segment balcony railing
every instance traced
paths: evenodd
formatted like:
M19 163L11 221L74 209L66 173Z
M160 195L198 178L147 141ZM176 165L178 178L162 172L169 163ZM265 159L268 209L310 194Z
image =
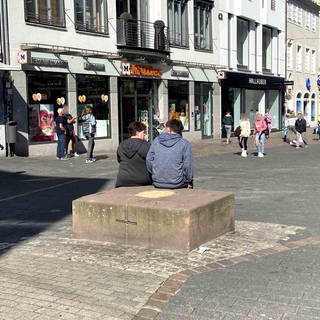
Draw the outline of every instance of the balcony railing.
M160 51L167 52L169 51L168 28L156 25L152 23L142 21L138 20L133 20L125 21L127 20L117 19L117 45L130 48L140 49L144 49Z

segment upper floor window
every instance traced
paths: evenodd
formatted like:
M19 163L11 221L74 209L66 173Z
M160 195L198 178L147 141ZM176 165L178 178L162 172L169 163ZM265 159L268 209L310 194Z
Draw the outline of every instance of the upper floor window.
M243 68L248 68L249 62L249 22L250 21L239 18L237 20L237 59L238 67Z
M25 20L29 22L37 23L47 25L61 27L65 27L64 0L25 0Z
M291 70L292 70L293 66L293 46L292 41L289 41L287 45L287 68Z
M308 29L312 28L311 27L311 13L306 11L305 14L305 27Z
M311 73L314 74L316 73L316 52L315 50L311 50Z
M195 48L197 49L212 50L212 17L211 10L212 12L213 3L207 1L195 0L194 15L194 26L195 44Z
M301 45L297 45L296 58L296 71L302 71L302 47Z
M310 50L311 49L307 48L305 50L305 60L304 58L305 66L305 72L308 73L310 72Z
M317 17L315 14L312 14L311 19L311 29L314 33L316 31Z
M180 46L188 47L189 43L188 38L188 0L170 0L168 3L168 16L169 22L170 40L170 44Z
M262 59L262 63L263 71L271 72L272 68L272 29L267 27L263 27L263 36Z
M107 5L107 0L75 0L75 25L77 30L101 33L108 33Z

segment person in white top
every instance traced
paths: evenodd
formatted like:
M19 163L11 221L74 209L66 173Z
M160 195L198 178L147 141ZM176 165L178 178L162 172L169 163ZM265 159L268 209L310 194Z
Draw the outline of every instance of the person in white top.
M239 124L241 131L239 137L239 145L242 150L241 156L243 157L247 157L248 153L247 152L247 142L251 132L250 122L248 118L244 112L241 116L239 123Z

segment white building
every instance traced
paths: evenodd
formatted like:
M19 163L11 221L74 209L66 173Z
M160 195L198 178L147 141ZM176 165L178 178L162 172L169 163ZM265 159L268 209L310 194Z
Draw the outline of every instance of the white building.
M303 112L307 121L312 126L317 124L317 117L320 113L318 107L318 93L319 87L317 82L319 71L319 13L320 5L318 1L313 0L299 0L301 1L287 0L287 79L294 82L293 86L288 86L286 92L286 108L298 112Z
M18 71L10 71L13 82L13 105L0 105L1 112L18 122L17 155L54 154L56 146L53 121L58 106L68 105L71 115L80 114L84 106L92 105L98 122L96 148L107 152L115 149L120 141L127 137L127 125L134 120L144 121L148 126L150 140L155 133L154 126L172 117L177 117L185 124L184 137L190 140L220 137L221 115L227 109L232 109L236 122L241 112L254 113L268 105L274 118L274 128L279 128L284 74L285 22L285 0L252 1L174 0L163 1L151 0L46 0L6 0L7 12L3 12L3 19L7 21L8 30L1 30L8 39L8 63ZM216 73L221 69L224 79L219 80ZM76 131L81 138L81 127Z
M228 110L232 111L236 123L238 123L241 113L246 113L252 123L257 112L264 114L267 106L273 118L273 129L280 129L283 100L283 85L285 74L285 0L235 1L218 1L218 20L216 21L217 39L219 50L219 57L217 63L224 72L220 72L221 80L221 105L222 113Z

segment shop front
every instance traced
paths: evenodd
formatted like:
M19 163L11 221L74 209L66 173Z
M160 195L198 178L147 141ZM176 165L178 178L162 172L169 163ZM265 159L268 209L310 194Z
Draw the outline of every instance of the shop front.
M162 74L162 70L151 66L143 65L138 65L128 62L121 62L121 77L119 77L118 85L119 91L119 138L120 142L129 137L128 131L127 129L129 124L134 121L139 121L145 124L147 128L147 140L152 140L158 133L157 129L159 125L158 92L159 81Z
M221 88L221 112L222 118L227 111L230 111L233 116L235 126L238 124L241 114L245 113L250 120L251 126L253 126L257 112L258 113L264 114L267 107L273 119L272 124L272 128L276 130L281 129L281 126L283 98L284 78L260 75L230 72L225 71L223 79L220 80Z

